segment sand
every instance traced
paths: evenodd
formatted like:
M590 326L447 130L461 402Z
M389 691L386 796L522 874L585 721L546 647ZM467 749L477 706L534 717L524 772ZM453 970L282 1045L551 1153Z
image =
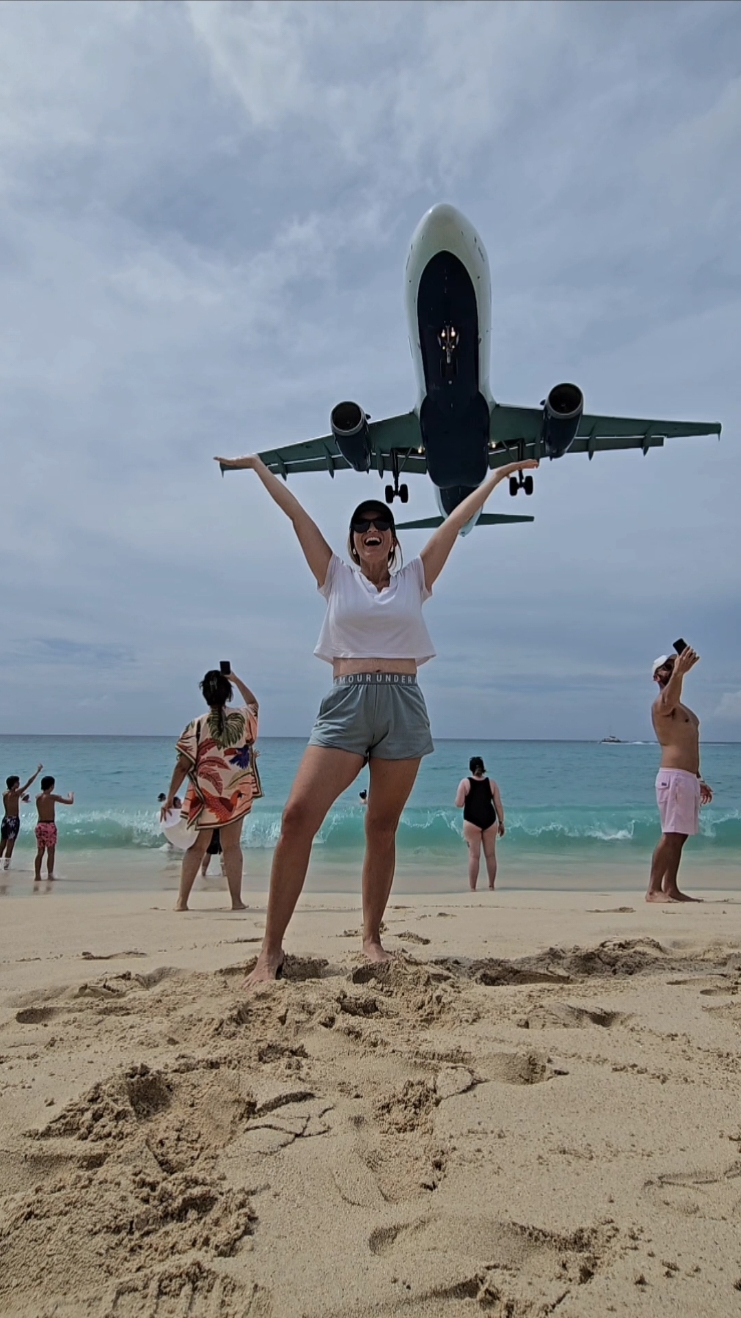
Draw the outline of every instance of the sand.
M392 899L386 938L398 957L389 969L374 972L358 955L359 902L338 894L305 898L290 931L286 980L248 999L239 986L263 930L264 894L252 897L247 914L231 915L221 894L195 892L191 914L175 915L165 894L60 895L3 899L0 974L0 1312L7 1318L360 1318L371 1315L595 1318L601 1315L741 1315L741 1057L741 904L727 893L706 893L702 907L646 907L639 894L520 892Z

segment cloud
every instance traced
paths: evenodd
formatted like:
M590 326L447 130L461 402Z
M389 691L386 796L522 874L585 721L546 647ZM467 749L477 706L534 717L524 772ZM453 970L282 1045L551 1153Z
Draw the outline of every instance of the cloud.
M715 712L715 716L719 719L737 720L741 719L741 689L734 692L725 692L722 697Z
M736 222L741 184L727 163L739 131L739 34L731 5L660 5L412 3L105 3L0 6L0 292L6 316L0 353L3 501L4 622L0 727L9 731L171 732L191 713L200 675L226 652L260 694L265 732L304 734L329 673L311 657L323 610L288 523L248 473L220 479L210 457L325 434L331 404L354 396L376 417L408 409L414 395L400 291L407 243L423 210L447 197L473 218L488 248L493 279L493 390L503 401L536 403L556 380L576 378L594 411L723 420L724 440L680 440L661 451L569 459L540 470L533 499L534 526L477 532L457 547L427 609L439 656L423 673L437 736L493 729L501 735L596 736L646 727L646 663L678 634L697 636L704 660L692 687L707 735L725 735L729 716L722 700L741 682L733 620L739 613L738 410L735 353L741 330L741 289ZM348 509L378 484L376 476L298 479L292 486L335 547L343 549ZM432 491L423 480L411 487L414 514L434 512ZM74 675L84 678L87 706L69 704ZM424 544L420 533L407 533L406 558Z

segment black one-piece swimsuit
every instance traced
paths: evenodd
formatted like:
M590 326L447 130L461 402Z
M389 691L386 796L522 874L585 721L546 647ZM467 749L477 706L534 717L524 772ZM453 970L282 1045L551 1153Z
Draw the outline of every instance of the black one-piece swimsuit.
M464 819L483 831L489 828L496 823L497 816L493 801L490 782L488 778L480 779L469 777L469 790L466 796L464 806Z

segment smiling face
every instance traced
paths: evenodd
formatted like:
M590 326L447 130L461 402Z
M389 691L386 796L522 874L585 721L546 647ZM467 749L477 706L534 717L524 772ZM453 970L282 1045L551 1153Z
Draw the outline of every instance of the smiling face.
M376 569L380 566L386 567L393 561L398 542L396 537L392 515L384 505L370 502L359 506L353 515L350 528L349 547L352 558L364 571Z

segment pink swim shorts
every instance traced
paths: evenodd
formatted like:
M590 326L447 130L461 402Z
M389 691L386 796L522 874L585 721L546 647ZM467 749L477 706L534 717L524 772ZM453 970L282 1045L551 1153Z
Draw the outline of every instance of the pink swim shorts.
M38 844L47 848L52 848L56 846L58 834L56 824L48 822L41 822L36 825L35 833Z
M700 782L696 775L684 770L661 768L657 776L656 783L656 793L663 833L676 833L689 836L697 834L699 830Z

